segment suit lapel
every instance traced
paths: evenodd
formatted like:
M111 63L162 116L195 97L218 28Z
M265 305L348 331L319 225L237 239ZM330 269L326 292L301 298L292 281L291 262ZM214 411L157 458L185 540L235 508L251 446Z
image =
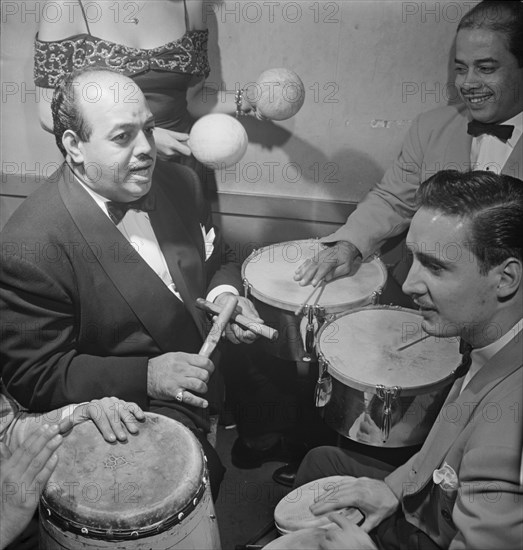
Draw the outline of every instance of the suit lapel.
M502 170L502 173L507 175L521 179L523 178L523 173L521 169L523 154L523 136L520 137L513 150L511 154L507 160Z
M483 399L497 385L522 365L523 361L521 344L517 336L488 361L471 380L463 392L459 394L464 378L457 380L451 389L438 418L424 444L416 462L418 466L418 493L432 478L433 471L440 466L448 451L473 416L475 410ZM455 417L455 421L451 420Z
M181 296L186 307L195 321L202 335L205 322L205 315L195 307L196 298L205 296L206 286L204 276L203 241L198 222L192 219L190 224L184 222L185 217L179 205L173 203L165 193L160 185L156 185L155 189L156 197L156 209L150 213L150 220L161 249L176 287Z
M458 117L454 121L454 131L449 132L449 139L446 146L442 165L441 169L455 169L461 171L469 170L471 166L470 159L472 141L472 137L467 132L467 126L469 119L464 112L460 112Z
M179 314L185 310L183 304L177 299L156 274L135 250L77 181L69 168L64 166L61 179L58 183L60 193L73 221L85 240L92 254L93 260L98 263L158 346L161 351L171 350L175 333L179 325L185 324L184 316ZM138 286L135 281L141 281Z

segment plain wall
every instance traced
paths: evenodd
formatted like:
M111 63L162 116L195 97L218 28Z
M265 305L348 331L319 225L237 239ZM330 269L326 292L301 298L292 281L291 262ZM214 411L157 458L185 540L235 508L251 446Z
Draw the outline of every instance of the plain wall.
M254 82L263 70L273 67L287 67L298 73L304 82L306 93L305 104L294 118L280 122L260 122L248 117L242 118L251 142L245 156L234 168L217 173L217 209L229 237L240 242L285 240L310 235L323 235L336 228L364 195L380 178L399 151L404 136L415 114L448 103L452 98L452 89L448 86L454 34L459 20L475 3L460 1L402 2L397 0L361 1L227 1L209 2L205 7L205 17L210 30L210 56L212 71L208 81L209 87L233 90L238 86ZM32 74L33 41L40 17L54 17L53 12L43 10L44 2L2 0L2 96L1 111L2 223L21 199L62 161L52 137L39 127Z

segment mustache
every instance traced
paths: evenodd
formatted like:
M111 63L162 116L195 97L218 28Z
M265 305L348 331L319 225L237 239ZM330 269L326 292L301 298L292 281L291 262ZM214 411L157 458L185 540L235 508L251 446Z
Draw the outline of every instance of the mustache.
M137 162L131 163L129 165L129 169L132 170L138 170L148 168L154 163L154 159L148 155L144 155L139 158Z

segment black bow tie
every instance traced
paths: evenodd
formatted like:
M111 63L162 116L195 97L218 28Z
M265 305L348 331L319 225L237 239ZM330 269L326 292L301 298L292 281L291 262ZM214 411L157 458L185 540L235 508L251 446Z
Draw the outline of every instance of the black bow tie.
M460 341L460 346L459 350L462 355L462 359L461 363L455 371L455 378L459 378L465 375L468 371L470 367L472 362L471 355L472 350L472 346L466 342L462 338Z
M155 196L150 192L146 194L146 195L135 201L124 203L125 202L108 201L106 205L109 216L115 225L118 225L124 217L128 210L146 211L147 212L155 209Z
M482 123L475 120L468 123L467 133L475 137L477 137L483 134L487 134L492 135L505 142L511 138L514 129L514 125L507 125L487 123Z

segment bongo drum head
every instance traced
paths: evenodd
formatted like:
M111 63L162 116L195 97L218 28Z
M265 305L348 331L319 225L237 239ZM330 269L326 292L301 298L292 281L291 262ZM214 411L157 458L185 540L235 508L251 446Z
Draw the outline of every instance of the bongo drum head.
M309 507L318 499L324 500L330 502L335 502L338 484L343 480L347 480L351 476L331 476L312 481L302 486L296 488L283 498L277 505L274 512L275 524L279 532L284 534L308 528L329 526L331 522L326 515L318 516L313 515ZM342 514L357 523L362 517L361 513L356 509L351 508L343 510Z
M308 528L302 530L287 534L276 539L264 547L264 550L320 550L320 543L323 539L326 531L322 528Z
M426 335L421 328L423 318L417 311L401 308L382 306L375 306L356 310L338 317L323 327L318 336L318 349L328 362L331 375L345 385L363 391L373 391L377 384L387 387L398 386L402 388L401 395L409 395L409 391L417 394L419 389L436 385L446 379L460 363L459 342L454 338L428 337L402 350L397 349Z
M202 491L205 469L203 454L199 443L193 434L181 424L166 417L146 412L146 422L138 424L139 434L128 434L128 442L107 443L92 422L88 421L76 426L66 435L59 451L59 462L44 491L41 504L51 517L57 517L68 525L84 527L87 531L117 535L121 531L139 531L143 527L148 528L180 514L182 510L186 512Z
M295 311L310 295L313 289L310 285L303 287L293 280L296 269L306 260L312 258L325 247L316 240L299 240L271 245L258 250L245 261L242 267L242 276L248 281L252 295L263 302L288 311ZM379 259L374 259L368 262L362 263L354 274L336 279L326 284L316 305L324 307L326 313L338 313L370 302L374 293L381 290L386 280L386 269ZM309 306L315 303L314 295Z

